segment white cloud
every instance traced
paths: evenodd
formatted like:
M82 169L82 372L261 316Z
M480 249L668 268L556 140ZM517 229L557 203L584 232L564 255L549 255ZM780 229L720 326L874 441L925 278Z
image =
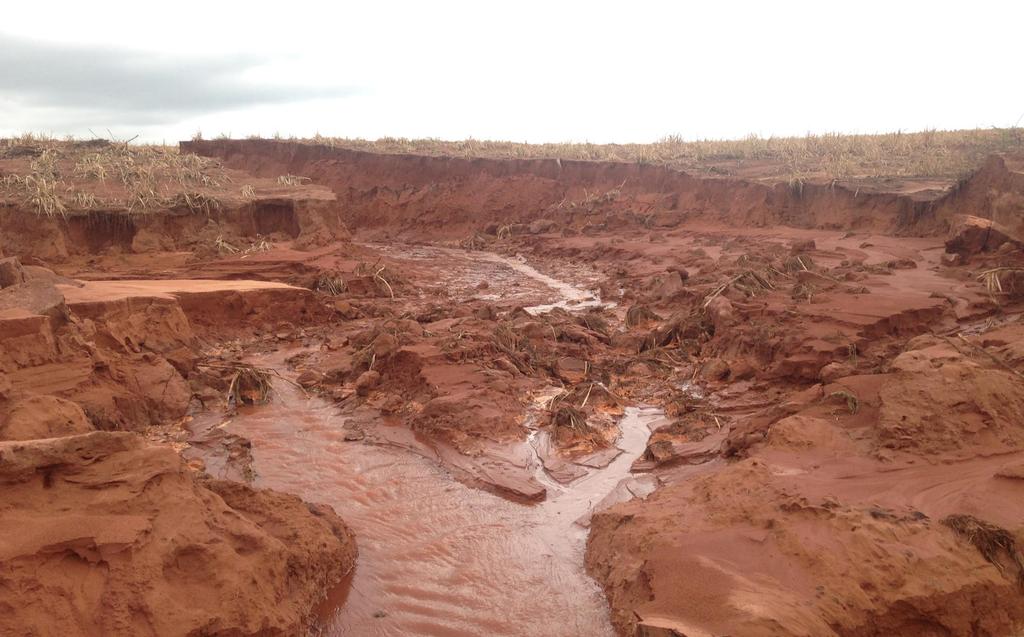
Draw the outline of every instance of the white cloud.
M674 132L690 138L838 131L861 132L1012 125L1024 110L1024 84L1018 83L1019 25L1024 23L1024 3L882 2L837 3L685 2L378 2L350 6L347 2L223 3L182 1L157 6L139 2L49 3L44 10L25 3L5 8L3 31L50 42L63 48L98 44L119 51L148 51L172 70L151 79L169 90L156 103L138 98L131 83L117 90L136 115L123 132L158 140L189 137L197 128L206 133L312 135L489 138L537 141L650 141ZM21 96L6 94L0 112L20 128L78 133L90 118L118 123L119 110L81 103L76 113L39 109L23 86ZM359 94L338 99L316 88L358 87ZM206 69L187 61L210 60ZM246 88L224 93L225 85ZM137 79L137 87L154 85Z

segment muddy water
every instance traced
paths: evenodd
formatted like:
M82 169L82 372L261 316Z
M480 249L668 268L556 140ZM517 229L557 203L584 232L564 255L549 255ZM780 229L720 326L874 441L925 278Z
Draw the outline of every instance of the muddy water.
M558 295L559 299L551 303L532 306L525 308L529 313L537 315L549 312L555 308L572 309L583 309L591 307L611 306L603 302L596 293L582 290L570 284L544 274L519 259L486 252L475 253L481 259L506 266L514 272L527 278L544 284Z
M530 265L520 256L506 256L490 252L432 246L392 244L367 244L397 260L432 263L443 262L446 283L450 290L461 291L479 299L520 304L531 314L543 314L558 307L572 311L601 306L614 307L614 303L602 301L597 292L583 289L543 273ZM570 268L573 279L594 279L596 274L585 267ZM489 287L478 292L478 286L484 282Z
M629 464L643 451L650 425L660 415L652 410L629 410L622 422L621 453L611 464L568 485L553 486L547 501L533 506L514 503L457 482L435 464L406 450L343 441L343 418L328 401L305 395L280 380L269 405L244 409L226 427L252 440L257 485L295 493L306 499L329 504L355 529L361 555L344 604L326 614L323 635L421 635L444 636L496 635L613 636L604 596L582 568L586 530L574 521L585 516L628 475ZM256 364L283 368L284 352L253 359Z

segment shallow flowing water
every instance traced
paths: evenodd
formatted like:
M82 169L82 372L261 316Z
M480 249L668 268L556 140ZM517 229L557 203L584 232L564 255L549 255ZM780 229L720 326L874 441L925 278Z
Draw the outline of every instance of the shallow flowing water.
M595 292L586 291L542 273L520 259L487 252L474 253L484 260L506 266L514 272L527 278L544 284L559 296L559 300L546 304L535 305L525 308L528 313L536 315L543 314L557 308L577 310L595 307L610 307L615 304L603 302Z
M433 462L402 449L343 441L343 418L332 404L318 397L308 397L284 382L278 382L270 404L242 409L227 427L252 441L257 485L297 494L307 500L330 504L355 531L360 553L356 569L343 604L324 613L324 635L428 635L432 636L509 635L594 636L613 635L603 592L582 568L586 530L574 521L585 516L628 475L630 463L643 451L651 423L661 415L654 410L629 409L622 422L621 454L608 465L568 485L551 486L547 501L534 505L518 504L459 483ZM283 368L284 352L253 359L254 364Z

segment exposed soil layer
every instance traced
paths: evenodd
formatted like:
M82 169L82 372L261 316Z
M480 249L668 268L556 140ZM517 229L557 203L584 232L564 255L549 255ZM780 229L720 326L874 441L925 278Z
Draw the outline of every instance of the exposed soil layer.
M248 183L302 174L334 220L308 221L299 191L217 222L209 232L166 212L146 218L153 242L138 243L142 228L100 232L57 257L29 239L35 226L66 238L80 231L9 207L16 233L2 245L21 259L0 259L0 434L14 450L67 445L79 440L132 440L131 450L90 454L96 471L125 454L161 453L178 485L196 497L195 519L211 520L231 509L263 531L268 548L286 519L298 525L291 570L262 575L218 614L206 570L181 566L187 589L206 596L191 616L227 631L237 603L250 609L237 634L292 633L329 589L317 626L328 634L493 635L1005 635L1024 623L1022 579L1024 423L1024 190L1018 158L997 157L956 186L785 184L694 177L659 166L587 162L471 160L373 154L267 141L185 143L189 150L218 157ZM330 505L354 530L364 550L347 585L330 587L353 563L351 539L332 515L298 505L254 505L284 497L264 486ZM147 570L165 551L150 533L129 586L165 580ZM55 480L41 467L38 488L59 484L68 502L91 502L72 479ZM43 529L56 525L58 510L33 494L26 505ZM238 568L274 568L274 549L252 555L238 549ZM162 513L147 488L134 501L157 526ZM158 627L175 605L133 614ZM42 548L16 558L40 569ZM82 618L107 617L89 597Z
M6 635L296 635L307 625L314 603L349 571L356 557L352 534L328 507L311 508L294 496L250 488L242 484L197 479L171 447L151 445L132 433L95 432L59 438L0 443L0 480L4 486L0 558L0 632Z
M1008 224L1020 232L1021 157L993 157L963 184L882 180L872 183L809 182L765 184L743 179L696 177L665 166L568 160L497 160L374 154L324 146L256 140L182 142L182 150L219 158L228 166L266 177L283 174L301 174L333 189L344 208L347 222L364 234L375 229L380 236L411 236L453 239L459 234L485 230L489 224L526 226L520 231L569 227L581 232L601 233L623 226L669 228L697 219L744 227L782 225L817 228L848 229L906 235L932 235L946 231L953 213L973 214Z

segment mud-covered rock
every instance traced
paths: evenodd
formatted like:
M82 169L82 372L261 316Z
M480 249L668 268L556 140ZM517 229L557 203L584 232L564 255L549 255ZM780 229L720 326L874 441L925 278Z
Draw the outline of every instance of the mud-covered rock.
M529 234L541 234L550 232L558 226L556 221L549 219L537 219L530 223L528 227Z
M578 358L570 357L561 357L556 361L555 368L555 372L559 379L565 383L570 385L574 385L583 381L589 369L589 364L585 361Z
M296 383L306 389L313 387L323 381L325 375L313 369L308 369L303 371L302 371L296 379Z
M668 299L682 292L685 288L682 276L677 270L673 270L660 275L653 280L651 285L654 296L660 299Z
M0 289L0 310L15 309L31 314L48 316L55 319L65 319L68 315L64 296L53 284L37 280L30 280L23 283Z
M722 380L728 377L730 373L730 367L727 362L718 358L707 361L701 368L700 373L701 377L707 380L715 381Z
M940 261L944 266L953 267L961 265L965 262L964 256L961 254L953 252L944 252L940 257Z
M95 432L62 438L0 444L0 580L0 633L7 635L128 636L198 635L221 636L263 635L283 637L305 633L314 604L354 566L355 548L351 533L329 508L308 506L297 497L253 489L237 483L200 483L170 447L148 445L142 438L130 433Z
M733 380L748 380L755 377L758 369L745 360L738 360L730 363L730 372L729 377Z
M85 414L80 406L73 402L55 396L43 395L28 397L14 401L5 414L0 414L0 440L27 440L43 438L52 438L84 433L94 430L94 426Z
M958 254L965 257L984 252L992 252L1009 242L1019 247L1020 241L1011 235L1009 229L993 221L972 215L958 215L954 219L945 245L947 252Z
M723 296L719 295L712 299L708 304L706 308L707 313L715 330L715 335L723 335L737 320L736 313L733 305L731 301Z
M381 374L375 370L369 370L363 373L355 380L355 389L358 395L365 396L374 388L379 384L381 378Z
M790 252L792 255L796 255L812 251L816 249L816 242L812 239L804 239L800 240L795 240L790 243Z
M27 278L24 270L20 261L17 257L8 257L6 258L0 258L0 288L6 288L26 282Z
M831 362L822 367L818 375L819 380L825 383L830 383L836 380L856 373L856 369L850 364L842 362Z

